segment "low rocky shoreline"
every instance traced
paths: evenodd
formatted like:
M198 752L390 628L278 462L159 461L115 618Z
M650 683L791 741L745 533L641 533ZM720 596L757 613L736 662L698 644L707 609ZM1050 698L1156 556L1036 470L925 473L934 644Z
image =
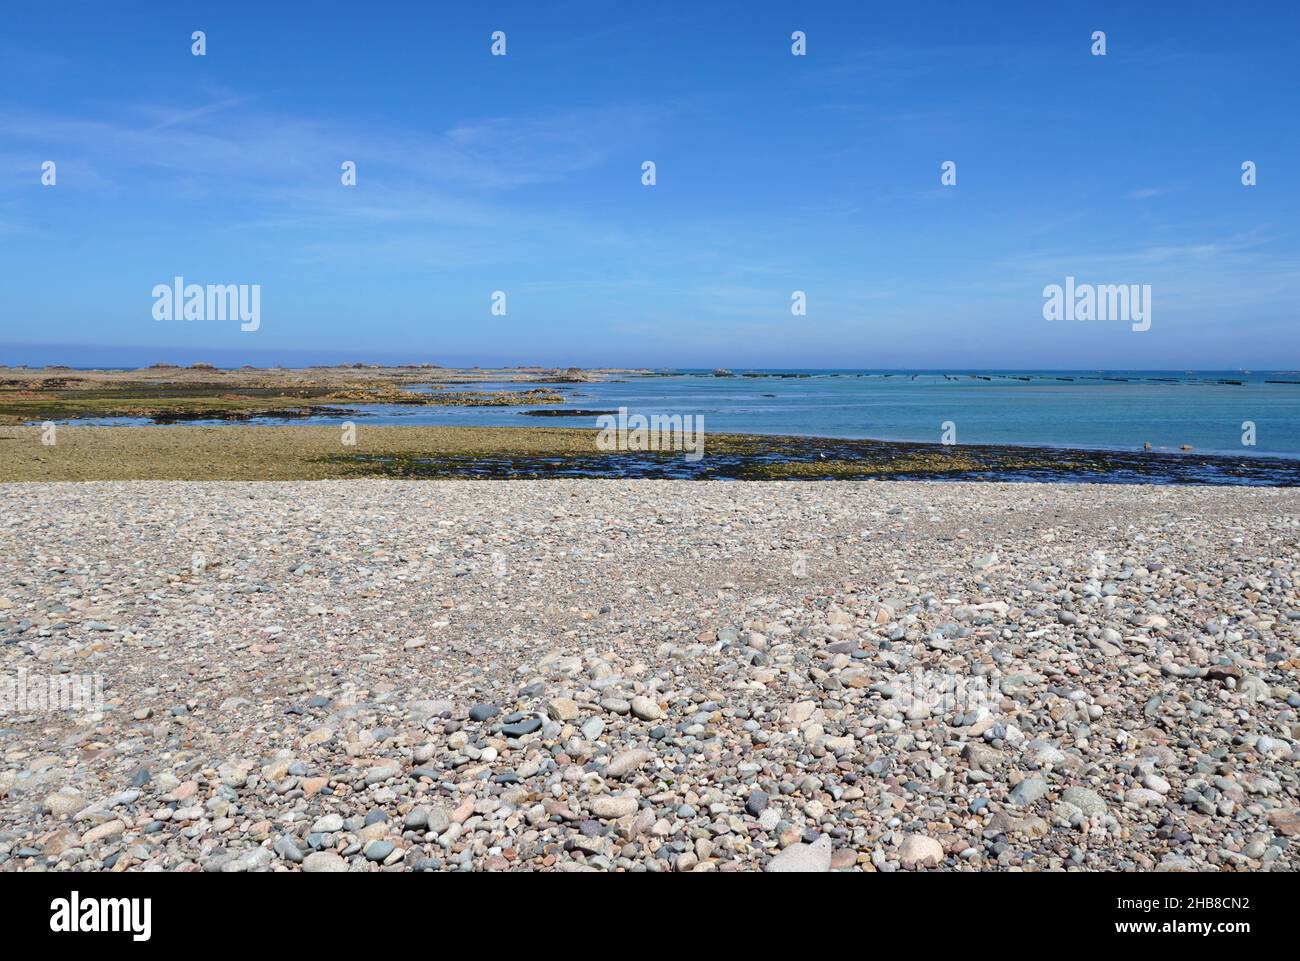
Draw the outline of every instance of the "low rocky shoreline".
M427 406L452 407L510 406L516 404L559 404L565 399L554 386L618 377L630 371L539 368L461 369L430 365L386 366L360 364L301 368L218 368L203 362L184 367L161 364L133 370L84 370L65 367L28 368L0 366L0 425L101 418L128 418L161 424L206 421L244 422L259 418L303 418L330 414L353 405L396 404L414 408ZM473 388L503 383L519 386L506 390Z
M1293 870L1300 865L1298 492L1283 489L1023 484L739 484L642 480L420 481L359 480L310 483L54 483L0 485L0 677L100 677L103 709L62 712L10 706L0 716L0 870L227 871L593 870Z

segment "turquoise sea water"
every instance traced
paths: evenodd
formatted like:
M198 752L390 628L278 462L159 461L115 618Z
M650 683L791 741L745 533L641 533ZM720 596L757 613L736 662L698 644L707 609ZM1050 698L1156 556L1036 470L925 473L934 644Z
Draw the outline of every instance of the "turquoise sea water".
M624 406L632 413L701 415L707 432L736 432L939 442L945 421L954 423L958 444L1006 444L1138 451L1147 442L1156 450L1177 450L1186 443L1200 453L1300 458L1300 372L1038 371L960 371L903 373L892 371L734 371L724 378L707 371L681 371L645 376L632 374L610 382L554 385L569 399L558 410L611 411ZM463 408L362 405L353 411L359 423L595 427L594 415L531 417L527 410L557 411L555 406ZM538 385L506 383L456 388L517 390ZM339 423L346 416L257 423ZM1244 421L1255 424L1255 446L1243 444Z

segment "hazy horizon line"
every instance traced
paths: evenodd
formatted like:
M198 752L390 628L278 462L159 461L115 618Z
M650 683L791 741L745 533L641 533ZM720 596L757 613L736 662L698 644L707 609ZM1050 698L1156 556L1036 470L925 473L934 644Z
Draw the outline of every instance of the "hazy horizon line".
M70 368L84 371L134 371L160 365L183 368L203 363L226 372L244 367L269 368L349 367L358 363L367 367L440 367L450 369L486 369L490 371L519 368L645 371L826 371L942 372L963 371L1049 371L1066 373L1096 371L1135 371L1185 373L1216 372L1300 372L1300 368L1242 365L1223 367L1185 363L1168 367L1110 367L1093 363L1079 367L1055 367L1051 364L1023 365L982 365L878 364L805 365L734 363L651 364L626 362L582 363L529 360L525 362L485 362L484 358L452 351L437 358L424 351L351 350L314 347L225 347L162 345L104 345L100 343L56 343L0 342L0 368L17 369ZM4 358L8 351L30 355L26 360ZM105 354L103 360L94 359L94 354ZM71 358L52 359L61 354Z

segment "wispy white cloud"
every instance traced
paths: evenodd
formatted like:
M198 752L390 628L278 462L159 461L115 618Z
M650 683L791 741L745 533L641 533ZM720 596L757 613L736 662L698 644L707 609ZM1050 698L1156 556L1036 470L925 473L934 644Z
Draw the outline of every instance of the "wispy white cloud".
M1169 185L1135 188L1125 193L1125 199L1140 201L1148 200L1180 192L1185 189L1181 186Z
M249 97L229 97L228 98L192 109L178 109L163 107L141 107L142 112L153 114L159 117L159 121L145 132L152 134L171 127L192 123L217 113L235 108L249 102Z
M233 95L194 107L133 106L116 120L87 119L13 110L0 112L0 135L13 144L39 144L97 158L95 163L120 180L144 170L172 169L188 177L225 173L227 190L238 186L231 176L256 177L286 185L304 182L304 170L318 170L321 181L336 180L340 162L348 158L368 168L361 173L372 183L385 172L401 172L406 182L451 184L462 190L497 190L556 181L606 162L612 147L633 132L640 134L659 119L656 110L635 107L568 110L524 119L497 117L461 122L441 133L338 124L256 110L250 98Z

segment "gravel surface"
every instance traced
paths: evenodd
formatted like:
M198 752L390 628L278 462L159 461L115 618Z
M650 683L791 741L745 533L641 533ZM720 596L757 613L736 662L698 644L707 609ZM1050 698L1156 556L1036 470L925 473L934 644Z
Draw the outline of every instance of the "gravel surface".
M977 484L585 481L9 484L0 488L0 671L11 701L0 707L0 870L669 870L1296 869L1300 829L1297 552L1300 490ZM59 711L15 699L19 674L31 688L43 677L98 676L103 708Z

